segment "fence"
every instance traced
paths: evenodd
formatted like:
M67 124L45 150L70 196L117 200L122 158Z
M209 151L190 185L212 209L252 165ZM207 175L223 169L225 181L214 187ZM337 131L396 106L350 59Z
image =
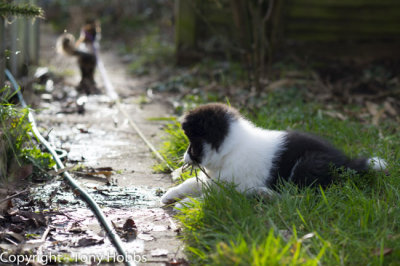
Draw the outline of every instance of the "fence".
M267 1L252 1L265 3L262 8L266 7L267 3L273 2L271 18L264 34L275 44L275 52L280 52L285 48L300 50L300 54L311 52L323 54L344 55L364 57L373 56L400 57L400 2L396 0L271 0ZM244 37L239 34L249 32L249 22L244 19L240 20L237 13L242 11L247 1L243 0L176 0L175 14L176 22L176 43L179 59L180 53L193 53L201 44L220 39L231 45Z
M5 79L4 74L5 67L6 68L10 69L14 76L19 77L28 74L28 67L31 65L38 64L39 58L39 46L40 42L39 35L39 19L19 17L7 18L0 17L0 88L3 87ZM24 1L20 0L15 3L26 3L35 4L37 0Z

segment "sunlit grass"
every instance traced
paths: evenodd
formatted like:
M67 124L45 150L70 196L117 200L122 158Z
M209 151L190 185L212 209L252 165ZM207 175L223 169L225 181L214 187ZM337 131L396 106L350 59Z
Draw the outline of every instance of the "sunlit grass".
M297 235L295 227L284 228L280 231L274 221L264 209L266 205L255 198L249 198L236 191L233 184L219 184L219 186L206 190L204 200L188 204L177 217L185 227L183 238L188 245L187 250L193 264L228 265L301 265L317 265L319 257L323 256L326 246L322 247L314 254L309 251L311 240ZM309 235L316 238L315 234Z
M169 167L176 169L182 166L183 162L182 160L184 153L187 148L189 142L182 129L179 122L174 119L170 123L165 126L164 131L166 135L160 149L160 152L165 160L166 161L154 166L154 170L162 172L166 172L170 171Z

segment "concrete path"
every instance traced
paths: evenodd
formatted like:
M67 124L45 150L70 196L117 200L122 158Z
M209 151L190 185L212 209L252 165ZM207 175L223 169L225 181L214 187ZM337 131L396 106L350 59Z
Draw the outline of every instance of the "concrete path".
M123 199L121 204L115 204L104 198L99 204L104 206L104 211L114 223L121 226L128 218L132 218L137 228L137 237L127 244L128 252L140 255L143 263L146 257L146 265L151 264L160 265L184 258L182 244L177 238L179 230L170 210L162 209L159 200L159 195L172 185L170 177L164 174L154 173L152 167L157 161L143 141L129 124L127 119L105 95L88 96L84 115L73 112L75 103L71 102L71 113L64 113L69 97L60 102L56 99L41 102L39 106L40 112L36 115L38 126L49 132L49 140L57 147L69 151L68 158L75 165L92 168L112 168L112 174L109 181L115 186L106 186L107 179L101 175L78 175L79 171L75 171L75 176L81 184L94 194L113 195L116 203ZM145 87L149 80L138 80L131 77L126 73L126 67L113 50L101 52L101 56L111 81L121 99L121 106L137 124L149 140L157 147L161 140L162 122L149 121L149 118L171 116L171 110L168 105L163 103L162 98L155 96L144 103ZM41 42L42 46L41 53L43 60L42 65L46 66L58 73L64 73L65 80L55 84L55 90L74 96L73 86L79 83L79 72L75 59L57 55L54 48L56 36L43 31ZM57 206L69 214L71 221L75 219L74 215L80 213L80 217L87 215L86 219L78 219L91 233L103 237L101 229L92 215L85 207L78 204L78 207L67 204ZM67 252L78 255L93 253L109 254L115 252L106 238L102 244L90 245L90 247L68 247ZM73 226L67 222L57 224L58 218L52 220L62 230ZM56 252L60 248L50 242L46 246L48 250ZM104 90L101 77L97 73L96 81L100 89ZM59 189L59 195L66 197ZM133 197L132 203L128 200ZM56 91L52 95L58 95Z

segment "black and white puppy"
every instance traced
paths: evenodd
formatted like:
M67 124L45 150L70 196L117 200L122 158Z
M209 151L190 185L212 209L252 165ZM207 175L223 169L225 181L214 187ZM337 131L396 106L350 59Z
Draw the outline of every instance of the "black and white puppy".
M332 173L335 168L345 168L352 169L359 173L365 172L370 168L377 170L382 170L386 168L386 162L378 157L352 159L326 141L313 135L293 131L284 131L268 130L256 127L249 121L243 118L235 109L223 104L206 104L191 111L185 116L182 127L190 142L189 146L184 156L185 163L203 166L208 176L202 173L198 178L191 178L176 187L172 188L166 192L161 199L161 203L168 204L189 196L194 197L200 196L202 187L213 182L208 178L224 181L233 182L237 185L237 189L242 192L264 194L270 195L280 179L292 182L300 186L320 185L326 186L333 182L336 176Z

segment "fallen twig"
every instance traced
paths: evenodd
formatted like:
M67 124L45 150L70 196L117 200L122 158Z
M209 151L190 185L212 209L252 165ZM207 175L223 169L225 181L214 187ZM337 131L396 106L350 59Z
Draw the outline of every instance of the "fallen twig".
M30 189L26 189L24 190L23 190L12 195L4 199L0 200L0 203L2 203L11 199L23 193L28 191Z
M44 232L40 240L44 242L45 242L46 239L49 233L53 228L49 226L48 226L46 230Z
M12 244L16 246L18 246L18 243L17 243L9 238L5 237L4 240L5 240Z
M62 169L54 170L48 172L49 175L55 176L63 174L65 172L70 170L74 168L76 166L69 166L71 167L66 167Z
M203 167L199 165L197 165L200 170L210 179L212 178L207 174L207 173Z

